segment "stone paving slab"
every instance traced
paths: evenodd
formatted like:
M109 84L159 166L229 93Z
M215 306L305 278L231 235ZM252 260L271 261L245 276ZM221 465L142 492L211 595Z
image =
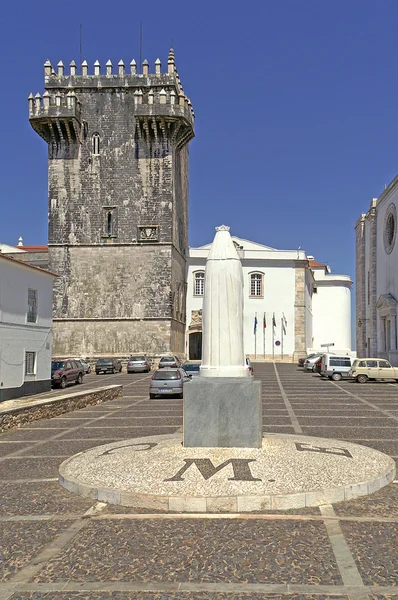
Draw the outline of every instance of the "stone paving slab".
M303 427L303 433L309 436L317 434L321 437L348 440L359 439L367 436L380 439L396 439L397 431L397 425L388 427L374 427L369 425L355 428L351 427L329 427L331 428L323 427Z
M398 484L393 483L375 492L370 495L350 500L349 502L338 503L334 504L334 510L337 516L352 516L359 517L363 516L370 517L384 517L388 519L398 518ZM397 563L398 565L398 556Z
M0 463L0 480L9 480L32 479L57 477L58 473L58 468L63 459L48 457L49 456L41 458L27 458L25 457L5 459Z
M245 593L234 592L230 593L204 592L180 592L169 593L144 591L146 592L111 592L101 591L99 592L51 592L45 595L45 600L286 600L286 596L281 594L271 594L255 593L251 592ZM288 595L289 600L348 600L348 596L344 595L293 594ZM17 593L12 596L10 600L43 600L42 592L22 593ZM387 596L371 596L375 600L387 600ZM391 596L388 600L396 600Z
M27 442L23 444L19 442L8 442L6 443L0 443L0 457L4 457L15 451L19 451L30 446L31 442Z
M12 522L8 523L0 522L0 554L2 557L0 564L0 581L3 582L7 581L18 571L30 562L34 556L38 554L45 544L49 543L55 536L67 528L70 522L64 521L62 522Z
M398 593L398 523L364 522L360 523L350 522L342 522L341 527L350 549L353 555L362 578L366 585L370 585L397 586L397 595Z
M91 500L74 495L63 488L56 482L7 483L1 483L1 490L0 516L8 516L66 514L79 514L86 511L93 504Z
M172 426L162 427L156 426L158 427L143 427L120 429L122 428L113 428L107 429L99 427L93 428L82 428L74 432L69 436L73 439L83 439L98 438L102 436L115 438L124 439L155 435L159 434L160 430L164 433L173 433L177 430L178 426L170 427ZM66 434L63 439L68 439Z
M82 439L71 441L60 439L59 439L31 447L21 454L22 459L25 455L44 456L71 456L79 452L98 446L98 440L86 440ZM116 440L109 439L109 443L110 443ZM1 444L0 449L1 451Z
M273 583L312 583L341 585L342 582L324 525L319 522L306 522L203 520L177 521L132 521L112 522L99 521L90 524L77 535L69 547L52 559L34 578L34 582L89 581L169 581ZM314 552L318 560L313 561ZM79 561L72 560L79 555Z

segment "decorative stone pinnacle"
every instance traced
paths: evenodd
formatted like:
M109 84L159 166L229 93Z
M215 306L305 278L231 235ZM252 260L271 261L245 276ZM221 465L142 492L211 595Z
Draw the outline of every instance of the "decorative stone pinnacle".
M118 74L120 75L124 75L125 71L125 66L123 60L120 60L118 63Z
M63 60L59 61L57 65L58 69L58 76L62 77L63 75L64 77L64 65L62 61Z
M70 75L72 76L76 76L76 63L73 59L70 63Z
M136 74L136 63L135 59L131 59L133 60L130 63L130 68L131 74Z
M230 231L230 226L222 225L217 227L214 229L217 231Z
M149 64L147 59L145 59L142 64L143 75L146 76L148 76L149 72Z
M108 60L106 64L106 74L107 76L112 75L112 64L111 60Z
M86 60L85 59L82 63L82 76L87 76L88 74L88 64Z

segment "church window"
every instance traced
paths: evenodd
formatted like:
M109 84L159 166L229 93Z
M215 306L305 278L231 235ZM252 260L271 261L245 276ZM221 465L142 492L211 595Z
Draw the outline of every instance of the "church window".
M99 155L100 151L100 136L98 133L94 133L92 136L92 154L97 155Z
M384 241L384 247L387 254L391 253L394 247L397 231L397 214L395 205L392 202L388 207L386 213L384 223L384 233L383 237Z
M111 211L110 210L107 214L107 224L106 222L107 232L106 230L107 235L113 235L113 216Z
M116 211L116 207L103 207L103 237L116 237L117 233Z
M252 273L250 276L250 297L262 297L263 295L263 275L260 273Z
M203 296L204 294L204 277L205 275L203 271L198 272L194 273L194 296Z

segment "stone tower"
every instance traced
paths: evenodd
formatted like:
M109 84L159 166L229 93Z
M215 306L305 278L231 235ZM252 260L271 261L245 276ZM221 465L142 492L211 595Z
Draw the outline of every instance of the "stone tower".
M49 230L49 268L59 274L54 287L54 354L88 356L137 352L158 353L168 351L184 353L187 230L188 226L188 143L194 136L194 115L191 103L184 93L175 65L174 52L170 49L166 73L162 73L160 60L155 60L155 73L150 73L147 60L142 63L142 73L137 73L136 61L132 60L128 73L120 60L115 73L111 61L106 62L106 72L102 74L98 60L94 65L94 74L89 74L87 62L83 61L79 75L75 62L71 61L68 74L62 62L58 63L56 73L48 60L44 65L45 93L29 96L29 117L32 127L48 144Z

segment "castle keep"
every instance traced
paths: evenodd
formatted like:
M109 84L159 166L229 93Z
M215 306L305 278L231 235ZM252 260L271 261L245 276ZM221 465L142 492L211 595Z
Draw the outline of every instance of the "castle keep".
M44 65L45 93L29 96L29 116L32 127L48 143L49 229L49 268L60 275L54 286L54 355L77 355L126 354L138 351L156 353L170 351L184 354L187 238L188 226L188 143L194 136L194 113L190 102L184 93L176 68L173 49L168 56L167 73L162 73L160 60L155 61L155 72L150 74L147 60L142 63L142 73L138 73L134 59L127 73L123 61L119 61L116 73L110 61L106 62L106 72L102 74L98 60L94 65L94 74L89 74L86 61L82 62L80 75L73 60L67 74L62 61L57 64L57 74L48 60Z

